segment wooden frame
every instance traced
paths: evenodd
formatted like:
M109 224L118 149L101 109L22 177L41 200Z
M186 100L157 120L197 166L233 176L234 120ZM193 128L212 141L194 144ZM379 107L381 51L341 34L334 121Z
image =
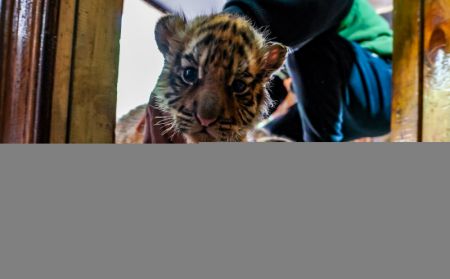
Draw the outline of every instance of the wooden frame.
M61 0L61 10L59 24L56 72L53 99L51 143L114 143L114 137L118 68L121 19L123 0Z
M394 68L393 81L394 85L392 123L392 140L397 141L415 142L419 141L446 142L450 141L450 9L450 0L422 0L418 1L396 0L394 18L395 41L394 52Z
M423 141L430 142L450 142L450 0L426 0L423 11L424 17L423 50L424 48L423 63L423 95Z
M122 8L122 0L0 0L0 143L114 143L114 134L120 32Z
M52 90L55 49L56 22L59 9L59 0L0 0L0 142L17 143L49 142L50 96Z
M394 31L393 90L392 130L391 137L393 141L401 141L412 142L421 140L421 114L420 105L422 102L422 86L420 81L423 73L421 58L423 54L421 36L423 32L422 25L422 8L421 1L397 0L394 3Z

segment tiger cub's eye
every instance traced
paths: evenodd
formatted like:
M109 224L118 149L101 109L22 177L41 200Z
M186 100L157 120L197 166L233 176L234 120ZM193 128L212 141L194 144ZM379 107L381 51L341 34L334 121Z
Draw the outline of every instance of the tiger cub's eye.
M188 67L186 68L185 68L182 75L183 81L187 83L187 84L191 84L191 85L198 81L198 70L192 67Z
M245 92L247 88L247 84L244 81L240 80L235 80L232 85L232 90L236 93L241 93Z

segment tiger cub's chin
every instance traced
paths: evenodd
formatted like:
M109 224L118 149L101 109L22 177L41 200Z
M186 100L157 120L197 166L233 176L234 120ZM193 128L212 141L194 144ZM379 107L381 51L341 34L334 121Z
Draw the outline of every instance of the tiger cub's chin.
M185 134L184 136L186 140L187 143L194 144L205 142L217 142L218 140L218 139L208 134L207 134L201 133L203 134L197 134L193 135Z
M218 142L245 142L246 138L245 137L240 135L241 134L231 134L227 135L226 133L215 132L215 131L210 129L206 129L202 131L197 133L191 134L183 134L188 144L189 143L195 143Z
M179 15L169 15L160 19L156 27L155 36L159 50L162 52L165 61L163 69L153 93L158 101L158 108L171 115L171 119L162 122L174 132L183 134L190 143L223 141L228 142L237 142L246 140L244 131L251 129L265 114L271 101L266 89L272 73L280 68L284 62L287 50L282 44L270 42L245 19L234 15L226 14L217 14L209 16L202 16L189 21Z

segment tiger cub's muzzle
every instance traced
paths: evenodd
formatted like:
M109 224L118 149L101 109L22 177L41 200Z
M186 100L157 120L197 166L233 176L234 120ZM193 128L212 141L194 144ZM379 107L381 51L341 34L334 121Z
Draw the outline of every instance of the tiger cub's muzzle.
M221 116L220 114L223 112L221 99L218 95L207 92L203 94L199 94L198 98L194 103L194 114L197 121L201 126L206 127L212 126Z

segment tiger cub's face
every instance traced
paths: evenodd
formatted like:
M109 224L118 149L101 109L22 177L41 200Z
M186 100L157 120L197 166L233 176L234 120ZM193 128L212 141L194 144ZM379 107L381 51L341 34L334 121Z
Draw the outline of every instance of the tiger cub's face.
M265 88L271 74L283 64L287 51L285 47L279 44L266 42L262 34L258 32L245 19L232 15L219 14L215 15L199 17L189 22L180 16L171 15L164 17L158 22L155 33L158 46L165 59L164 68L154 92L162 109L170 113L171 119L162 119L162 124L175 131L183 134L189 142L234 141L243 141L247 132L260 118L270 101Z

